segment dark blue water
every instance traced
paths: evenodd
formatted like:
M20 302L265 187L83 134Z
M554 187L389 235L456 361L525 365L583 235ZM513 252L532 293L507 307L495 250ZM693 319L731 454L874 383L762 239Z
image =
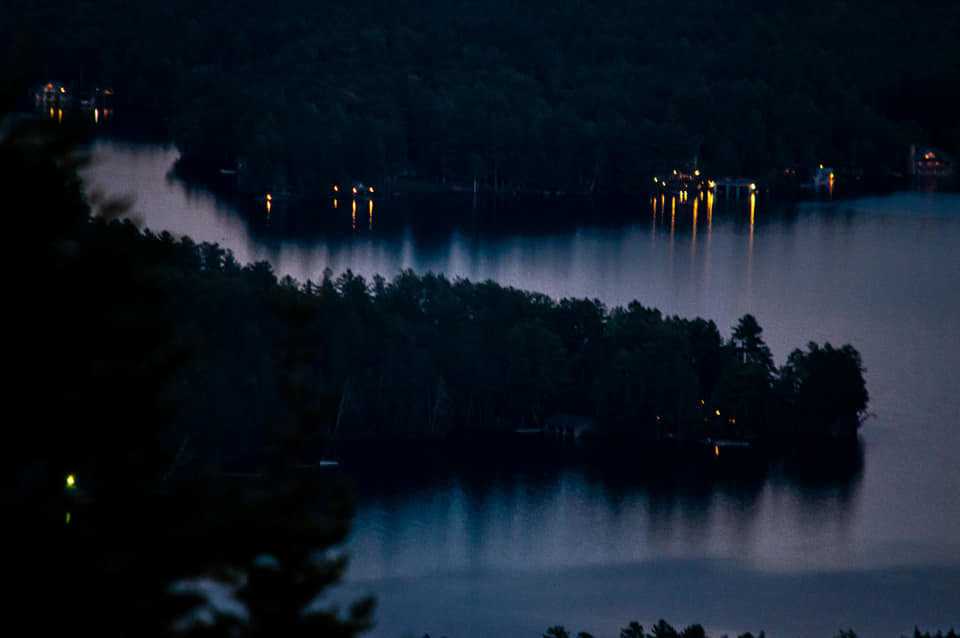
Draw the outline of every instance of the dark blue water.
M230 207L203 191L191 191L167 175L177 153L166 148L98 143L87 181L111 192L136 194L133 216L149 227L222 243L242 261L266 259L282 274L317 280L325 269L391 276L403 268L499 282L556 296L595 297L612 306L636 299L670 314L711 317L725 333L744 312L756 315L778 363L808 340L852 343L864 356L872 417L862 430L862 464L834 474L826 457L822 481L780 469L704 483L663 484L626 462L600 473L587 464L512 463L450 467L403 481L404 468L384 472L368 468L357 477L359 504L349 551L353 559L343 595L370 590L379 596L378 626L372 635L535 636L552 623L609 637L632 619L648 625L661 616L678 625L700 621L714 634L764 630L775 636L832 636L839 627L853 626L861 636L899 636L920 628L960 627L960 470L960 195L908 193L840 202L808 203L787 210L762 201L728 206L700 201L695 217L691 205L638 201L630 222L525 228L523 232L490 232L481 224L460 221L429 232L387 217L391 208L380 203L316 211L334 217L342 230L298 239L262 238Z

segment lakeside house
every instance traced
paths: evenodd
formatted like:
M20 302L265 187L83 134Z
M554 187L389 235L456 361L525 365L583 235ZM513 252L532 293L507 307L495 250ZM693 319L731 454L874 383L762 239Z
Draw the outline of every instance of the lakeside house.
M956 164L953 158L941 150L928 147L918 147L912 144L909 151L908 172L911 176L922 177L946 178L955 176Z
M73 96L72 91L61 82L49 82L35 91L35 101L38 106L66 106L72 103Z

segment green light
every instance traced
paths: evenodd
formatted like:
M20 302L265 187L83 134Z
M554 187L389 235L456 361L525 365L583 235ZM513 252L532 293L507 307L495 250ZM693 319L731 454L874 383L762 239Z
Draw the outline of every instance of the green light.
M69 525L71 521L71 514L70 512L66 512L65 519L65 524Z

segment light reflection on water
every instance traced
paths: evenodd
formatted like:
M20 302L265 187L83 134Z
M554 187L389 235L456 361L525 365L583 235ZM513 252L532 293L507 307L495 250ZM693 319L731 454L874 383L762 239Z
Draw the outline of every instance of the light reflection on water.
M724 335L746 311L756 315L778 363L808 340L855 344L864 358L873 417L863 430L865 465L856 480L812 488L776 474L745 489L716 488L694 496L653 490L641 482L624 486L580 469L549 472L540 478L509 472L469 482L468 477L448 476L414 490L361 498L350 548L354 555L352 578L373 579L415 574L446 574L478 569L535 570L616 566L668 558L732 560L760 570L790 573L930 565L960 567L960 491L957 375L959 369L960 281L960 196L908 193L844 202L806 204L784 213L753 197L736 208L705 194L706 220L696 203L653 197L648 221L639 202L636 222L616 227L587 225L513 234L479 231L468 224L439 229L389 228L390 208L377 205L376 227L370 202L367 224L356 223L356 202L350 208L349 233L313 236L310 240L256 239L232 208L166 177L175 150L98 143L89 179L113 192L136 191L135 214L146 226L216 242L232 250L240 261L269 260L278 274L317 281L324 269L390 276L405 268L500 283L559 296L599 298L610 306L637 300L669 314L714 318ZM924 620L904 618L893 634ZM630 620L624 609L615 622Z

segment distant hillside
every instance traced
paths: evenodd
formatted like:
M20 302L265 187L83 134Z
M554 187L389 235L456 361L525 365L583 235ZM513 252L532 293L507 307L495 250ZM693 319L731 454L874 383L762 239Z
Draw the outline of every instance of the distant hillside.
M809 168L822 161L839 169L902 170L909 142L930 144L960 155L960 121L955 117L960 101L960 4L926 0L912 3L872 0L772 2L753 0L655 2L612 0L360 1L345 3L178 0L136 4L123 0L8 0L0 37L17 48L14 64L32 80L114 85L120 105L169 117L169 129L188 161L201 170L231 166L241 158L240 185L250 193L289 190L305 196L325 194L336 180L357 179L379 184L401 173L487 185L610 191L635 190L654 173L699 160L699 167L717 173L768 177L789 167Z

